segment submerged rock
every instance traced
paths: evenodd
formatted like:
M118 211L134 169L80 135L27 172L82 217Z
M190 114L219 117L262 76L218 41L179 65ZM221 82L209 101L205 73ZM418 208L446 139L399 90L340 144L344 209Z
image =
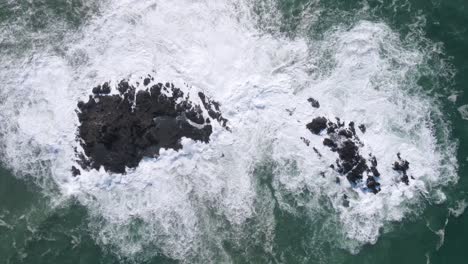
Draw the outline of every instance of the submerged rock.
M342 201L342 205L345 207L349 207L350 203L347 195L345 194L343 194Z
M116 87L120 94L111 94L111 89L108 83L92 88L93 95L89 97L88 102L79 102L77 112L80 123L78 129L78 139L84 151L84 155L78 153L79 163L83 169L98 169L102 166L105 170L117 173L124 173L127 167L132 168L137 166L143 157L157 157L161 148L179 150L183 147L180 140L184 137L207 143L213 130L210 118L219 121L224 128L228 129L226 125L228 121L221 115L219 103L210 99L202 93L198 93L209 116L205 116L202 106L194 103L179 89L169 83L163 84L159 83L139 91L124 79ZM149 76L142 81L145 87L149 85L153 78ZM72 168L74 175L77 171Z

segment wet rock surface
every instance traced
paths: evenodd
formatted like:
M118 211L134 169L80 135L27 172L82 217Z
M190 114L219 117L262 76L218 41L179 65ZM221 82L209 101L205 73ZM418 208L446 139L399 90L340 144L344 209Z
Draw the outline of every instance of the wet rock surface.
M226 125L228 121L221 115L219 103L209 98L203 93L197 93L203 103L200 105L195 103L180 89L169 83L164 84L160 83L148 86L154 79L150 75L143 80L143 89L138 89L123 79L117 86L118 94L111 94L111 88L108 82L93 88L87 102L79 102L77 112L79 121L78 134L77 138L82 146L84 153L77 153L78 162L83 169L98 169L102 166L105 170L116 173L124 173L126 167L133 168L137 166L143 157L158 157L161 148L179 150L183 147L180 140L184 137L205 143L209 142L213 129L211 121L213 119L219 122L225 129L229 129ZM74 166L71 171L75 177L81 172Z
M381 190L381 185L379 181L381 174L377 168L378 166L377 158L371 154L367 157L361 156L360 149L365 145L358 136L355 127L355 123L351 121L347 125L338 118L331 120L321 116L312 119L312 121L307 123L306 127L313 135L317 136L324 137L322 144L327 147L333 152L337 153L336 163L329 166L332 169L336 171L341 175L345 176L354 187L363 182L365 189L375 194ZM409 184L409 179L407 173L409 166L409 162L401 158L400 153L396 154L398 159L393 165L393 169L401 174L400 181ZM362 134L366 133L366 126L362 124L358 126ZM313 151L321 158L322 156L314 146ZM340 183L340 179L336 178L337 185ZM307 141L307 146L310 146L310 141ZM300 138L304 141L306 139Z
M409 178L407 174L407 172L409 168L409 163L408 161L401 158L401 154L397 152L397 156L398 160L394 162L393 167L393 169L401 174L401 176L400 180L406 184L407 186L409 183Z

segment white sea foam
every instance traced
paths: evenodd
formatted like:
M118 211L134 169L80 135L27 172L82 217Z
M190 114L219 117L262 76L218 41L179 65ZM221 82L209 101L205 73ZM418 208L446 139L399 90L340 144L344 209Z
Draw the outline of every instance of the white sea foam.
M455 207L449 209L451 215L452 215L455 217L460 217L465 211L468 206L468 203L463 199L464 200L457 201Z
M450 219L446 218L444 224L440 229L436 230L432 229L429 222L425 223L429 230L430 230L436 235L439 237L439 240L436 246L436 250L438 250L443 246L445 239L445 231L447 226L449 222L449 220Z
M39 178L45 174L56 183L62 195L75 197L90 209L95 238L100 244L115 247L122 255L129 256L147 251L151 254L161 253L176 259L228 257L225 253L218 253L225 235L221 230L229 227L237 237L243 225L250 219L261 217L256 204L257 195L254 168L266 155L278 165L272 183L280 208L294 213L296 208L287 203L286 195L311 208L309 217L313 219L316 213L324 210L319 198L324 197L329 201L341 226L342 246L356 253L363 244L376 242L385 223L402 220L423 197L427 197L441 184L456 181L455 160L444 160L454 151L450 144L440 149L433 134L430 114L434 106L429 98L417 93L407 93L417 88L413 78L408 78L425 59L422 51L405 49L398 36L385 24L362 21L350 29L334 29L324 40L310 43L300 37L294 40L269 35L256 29L246 3L223 1L140 1L120 0L108 6L78 34L65 40L66 54L61 57L45 50L23 61L11 60L11 67L0 73L7 81L5 90L0 93L2 104L0 118L4 159L19 175L30 174ZM158 159L144 159L136 169L129 169L126 175L116 175L94 170L73 179L69 170L73 163L77 120L74 110L78 99L85 100L92 86L108 80L115 82L126 77L134 81L152 71L156 80L173 82L187 93L202 90L222 104L223 115L228 119L232 134L216 126L209 145L185 139L182 151L164 150ZM327 168L337 157L321 144L321 139L305 130L305 124L318 115L366 124L367 133L358 135L365 144L361 154L365 157L371 153L378 158L382 191L376 195L352 189L347 181L335 184L336 173ZM410 162L409 174L414 177L407 186L398 181L398 174L390 168L398 151ZM324 155L320 159L299 138L306 137ZM270 229L276 224L271 213L258 228ZM321 103L320 109L312 109L306 100L310 95ZM350 204L348 208L342 206L342 193L349 195ZM322 54L333 54L329 61L323 62ZM285 109L296 109L291 116ZM303 201L305 189L309 197ZM326 173L324 178L319 176L322 171Z
M468 105L462 105L464 106L460 106L458 109L458 110L460 114L463 119L468 120Z
M458 93L453 93L455 94L450 94L452 95L448 96L448 98L452 103L456 103L457 100L459 95Z
M314 116L322 115L332 119L337 116L346 121L353 121L367 126L367 133L358 135L365 145L361 153L364 157L371 153L376 156L379 163L378 168L382 175L381 179L382 191L377 195L351 190L347 182L340 187L335 185L335 173L327 167L338 157L321 143L322 138L306 132L303 122L291 123L278 135L276 161L284 160L284 168L293 159L298 167L298 174L292 174L288 169L277 178L278 186L282 186L292 193L299 193L304 189L327 196L334 202L334 206L345 229L345 236L361 243L375 243L384 224L391 221L401 221L406 214L413 210L410 205L420 202L420 198L431 191L431 187L444 177L453 178L456 174L442 175L441 166L443 156L437 151L435 138L432 134L429 115L431 108L430 102L420 97L406 95L401 87L415 84L405 83L405 76L419 63L423 60L423 54L413 51L406 51L401 47L397 37L385 25L363 22L347 32L337 31L328 38L325 43L332 43L331 48L336 65L331 74L325 78L310 82L298 95L302 98L312 96L321 102L321 108L312 112L305 101L296 105L296 115L298 120L308 121ZM399 151L405 159L410 161L410 173L414 178L408 186L398 181L398 174L391 168ZM305 135L324 157L316 158L310 148L292 143L300 135ZM349 209L341 206L342 200L340 193L346 193L352 198ZM321 171L326 173L326 179L317 176ZM393 64L395 60L398 65L397 69Z

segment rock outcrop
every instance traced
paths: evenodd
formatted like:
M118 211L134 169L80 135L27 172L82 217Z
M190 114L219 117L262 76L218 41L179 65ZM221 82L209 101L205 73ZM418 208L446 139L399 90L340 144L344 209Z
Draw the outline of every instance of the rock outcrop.
M377 158L371 154L367 158L362 156L360 150L364 145L357 134L354 121L349 122L347 126L338 118L333 121L321 116L313 118L305 127L314 135L324 137L322 142L324 146L328 147L331 151L337 153L336 163L329 166L341 175L345 176L350 183L355 186L363 181L366 189L376 194L381 190L381 185L379 181L381 174L377 169L378 165ZM409 166L409 162L402 159L399 152L397 155L398 159L393 165L393 169L401 174L400 181L409 184L409 179L407 173ZM363 134L366 133L366 126L362 124L357 127ZM309 147L310 141L302 137L301 138ZM320 157L323 156L313 147L314 152ZM335 182L340 182L338 177ZM309 97L309 102L312 102Z
M409 178L407 174L407 172L409 168L409 163L408 161L401 158L401 154L397 152L397 156L398 160L394 162L393 167L393 169L401 174L401 176L400 180L406 184L407 186L409 183Z
M77 114L80 123L78 129L78 139L85 153L77 153L79 163L83 169L98 169L102 166L105 170L116 173L125 173L126 167L135 168L144 157L158 157L161 148L179 150L183 147L180 140L184 137L205 143L209 142L213 129L211 119L218 121L227 130L227 121L220 112L220 104L200 92L198 95L202 101L202 105L196 104L180 89L169 83L164 84L160 83L148 86L154 79L149 76L143 80L144 89L138 89L123 79L117 86L118 94L111 94L111 88L108 82L93 88L87 102L79 102ZM73 175L79 175L81 171L73 167ZM206 117L203 108L209 113Z
M342 175L345 175L349 182L355 185L365 177L367 177L366 182L367 188L374 193L378 193L380 190L380 184L376 179L381 175L377 169L377 161L375 157L371 156L367 159L362 156L359 151L363 144L357 135L354 122L350 122L347 127L338 117L335 122L334 122L324 117L317 117L305 126L312 134L321 135L323 131L326 136L323 141L323 145L327 146L332 152L335 152L339 155L335 165L330 166ZM313 150L317 153L316 149Z

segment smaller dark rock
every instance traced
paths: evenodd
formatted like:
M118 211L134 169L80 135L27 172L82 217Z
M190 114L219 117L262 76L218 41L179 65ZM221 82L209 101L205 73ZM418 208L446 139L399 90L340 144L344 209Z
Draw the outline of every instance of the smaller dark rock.
M372 157L368 160L371 162L371 166L370 169L374 177L379 177L380 175L379 171L377 169L377 160L375 156L370 156Z
M409 176L408 178L407 172L409 168L409 163L408 161L401 158L401 154L399 153L398 153L397 154L398 161L395 161L393 165L393 170L394 170L400 173L402 176L400 180L406 184L407 186L409 183Z
M363 133L367 132L366 131L366 126L363 124L359 125L358 127L361 131Z
M150 78L145 78L143 82L143 85L146 86L151 82Z
M351 121L348 126L349 128L349 132L350 130L353 136L356 136L355 123Z
M310 102L312 107L317 108L321 107L320 106L319 102L315 99L311 97L309 99L308 97L308 102Z
M316 117L311 122L306 125L306 128L310 130L313 134L319 135L323 130L327 128L327 122L328 120L324 117Z
M409 185L409 179L407 175L403 175L401 178L401 181L407 185Z
M79 175L81 175L81 173L79 169L78 169L74 166L72 166L71 170L73 177L75 177Z
M375 194L379 192L380 190L380 185L373 176L369 176L367 179L366 184L367 188L373 192Z
M395 171L404 172L402 173L406 174L406 172L409 168L409 162L405 160L400 160L402 161L396 161L393 166L393 168Z

